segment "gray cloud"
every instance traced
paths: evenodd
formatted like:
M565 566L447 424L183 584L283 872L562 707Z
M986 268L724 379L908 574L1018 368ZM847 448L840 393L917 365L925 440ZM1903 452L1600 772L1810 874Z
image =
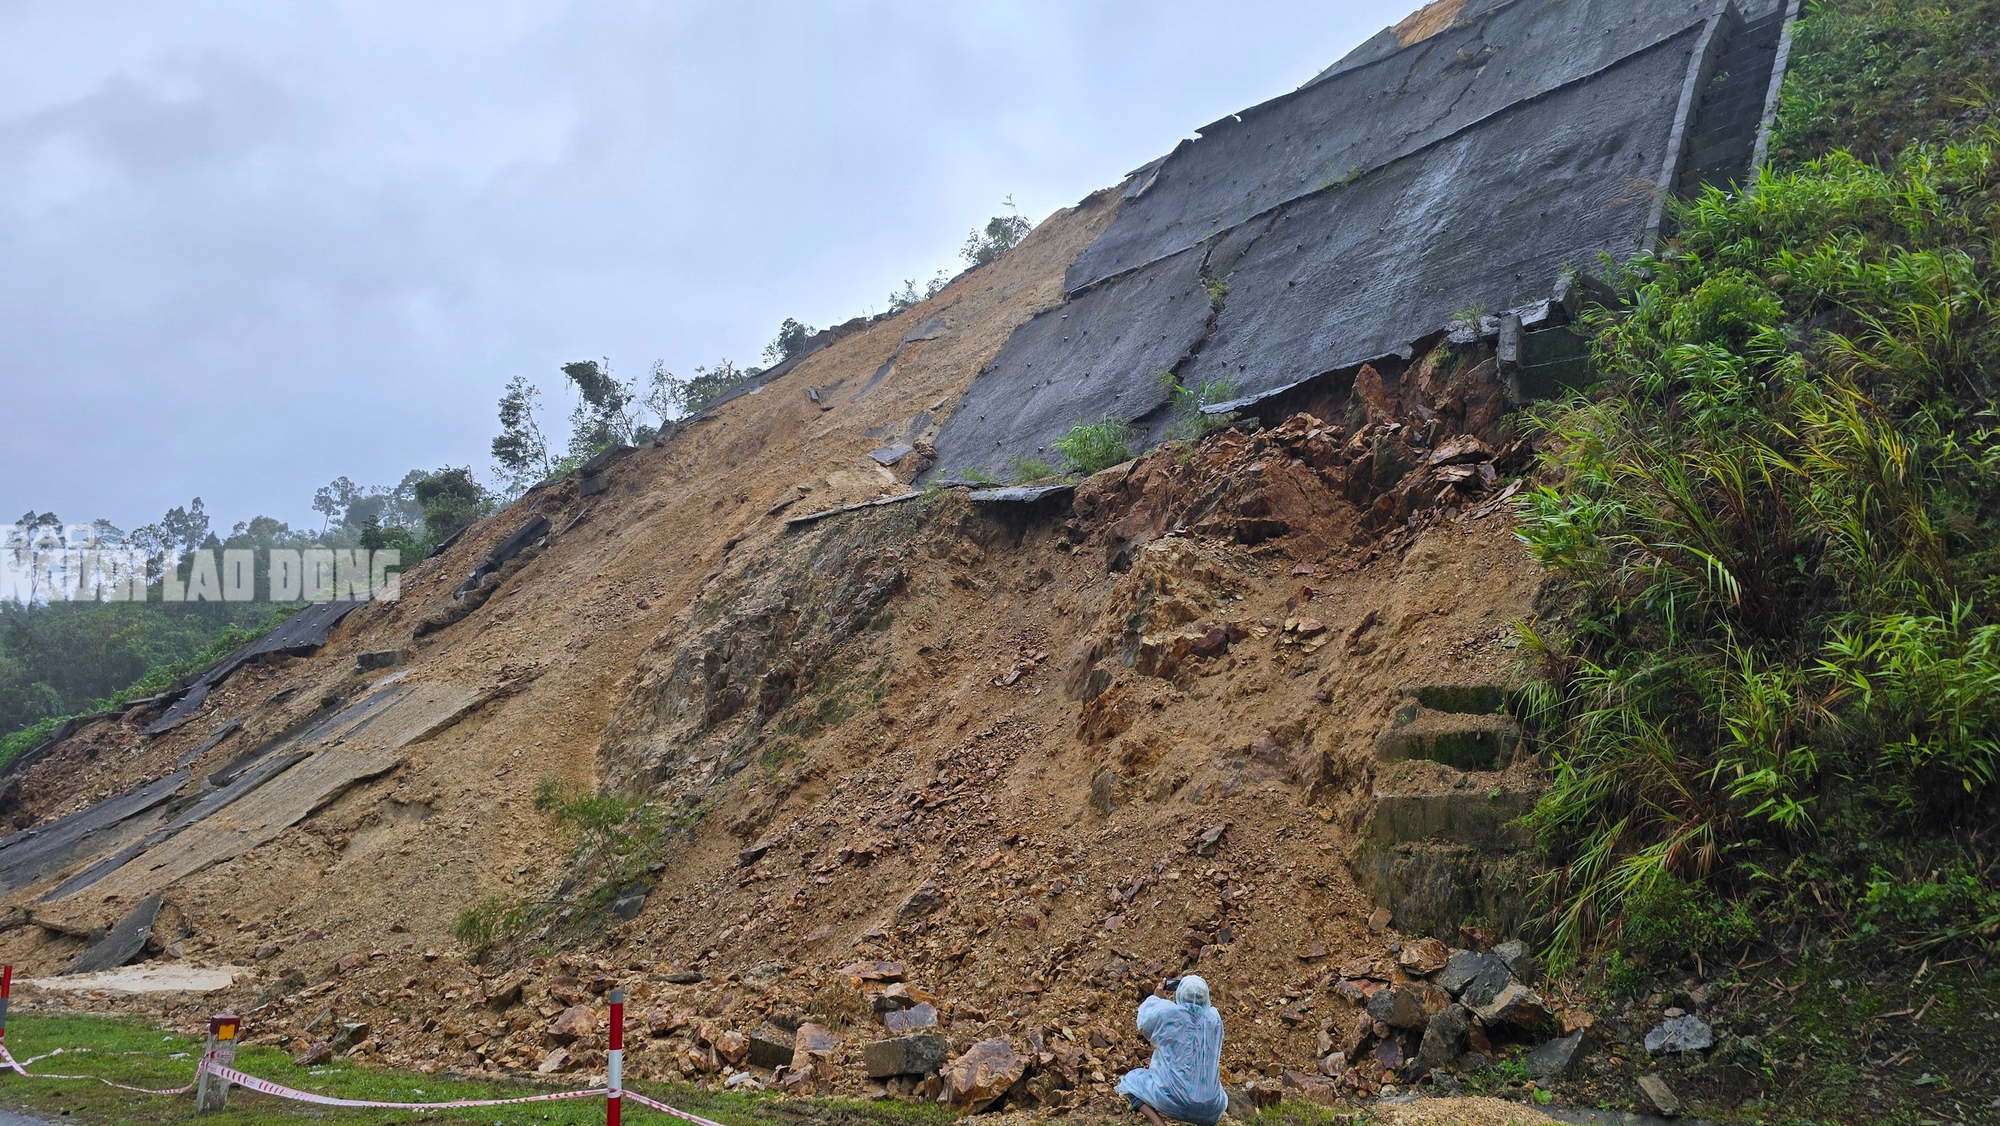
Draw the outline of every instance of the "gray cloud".
M1037 220L1160 153L1200 124L1293 87L1401 12L1357 4L940 4L843 1L827 3L529 3L104 6L26 3L0 17L0 395L0 515L53 507L67 518L141 523L197 493L228 520L263 512L303 523L312 489L337 475L390 483L410 467L469 463L484 473L499 388L519 372L555 391L559 362L602 355L633 375L659 357L681 372L724 355L751 361L785 315L825 325L882 305L899 280L957 266L955 248L1009 194Z

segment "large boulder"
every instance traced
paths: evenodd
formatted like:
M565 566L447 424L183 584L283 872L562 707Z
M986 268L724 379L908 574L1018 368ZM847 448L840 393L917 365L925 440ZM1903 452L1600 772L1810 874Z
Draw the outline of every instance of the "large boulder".
M1397 1029L1414 1029L1424 1027L1431 1017L1451 1005L1451 998L1445 991L1426 981L1414 981L1378 991L1368 1000L1367 1013L1375 1019Z
M1006 1039L997 1037L979 1041L946 1068L939 1101L946 1102L961 1113L974 1114L986 1109L999 1100L1027 1072L1029 1060L1015 1051Z
M862 1051L865 1073L871 1078L880 1079L904 1075L925 1075L938 1071L949 1058L949 1043L944 1036L934 1033L920 1033L873 1041L863 1045Z
M1453 1004L1430 1017L1426 1025L1417 1058L1419 1074L1427 1074L1433 1069L1451 1066L1463 1052L1467 1034L1471 1026L1472 1014L1461 1005Z

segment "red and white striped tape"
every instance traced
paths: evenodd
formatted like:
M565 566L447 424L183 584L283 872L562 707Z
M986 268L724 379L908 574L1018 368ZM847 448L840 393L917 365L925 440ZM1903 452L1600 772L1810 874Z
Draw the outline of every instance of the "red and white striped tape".
M626 1088L622 1093L624 1098L700 1126L722 1126L720 1124L651 1099Z
M16 1061L4 1043L5 1017L11 987L12 965L0 967L0 1065L24 1077L58 1080L96 1081L118 1089L159 1096L175 1096L192 1092L205 1072L237 1086L271 1096L323 1106L408 1110L479 1108L562 1101L603 1096L607 1098L607 1126L619 1126L619 1114L624 1098L699 1126L723 1125L622 1088L623 990L612 991L608 1086L514 1098L428 1102L399 1102L345 1099L294 1089L237 1070L219 1061L215 1052L204 1053L196 1068L195 1081L175 1089L154 1089L126 1085L97 1076L30 1073L26 1066L67 1052L63 1047L31 1058L25 1064ZM216 1020L226 1020L230 1028L221 1035L233 1041L236 1017L225 1013Z
M559 1101L602 1096L606 1094L606 1087L503 1099L463 1100L432 1102L398 1102L344 1099L297 1090L244 1073L227 1066L212 1062L205 1065L209 1072L246 1089L273 1096L320 1105L357 1108L418 1110L487 1107Z
M94 1080L114 1088L145 1094L167 1096L186 1094L195 1088L194 1081L183 1087L172 1089L153 1089L122 1084L97 1076L48 1074L28 1072L23 1064L17 1062L2 1042L0 1042L0 1064L25 1077L61 1080ZM63 1053L62 1049L32 1058L29 1063ZM197 1067L197 1076L201 1070Z

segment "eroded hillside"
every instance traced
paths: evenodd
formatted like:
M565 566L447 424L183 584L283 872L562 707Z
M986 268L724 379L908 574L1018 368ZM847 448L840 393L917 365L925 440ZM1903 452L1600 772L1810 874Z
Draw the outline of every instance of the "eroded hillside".
M1428 1020L1466 991L1428 984L1450 951L1422 933L1483 950L1519 927L1527 843L1515 821L1537 794L1539 763L1506 706L1523 677L1515 625L1535 620L1542 582L1510 524L1531 456L1512 412L1573 375L1583 346L1567 329L1589 286L1557 263L1651 237L1632 169L1660 166L1652 192L1676 184L1699 89L1727 90L1738 119L1759 90L1708 84L1726 50L1768 54L1775 13L1593 10L1589 53L1555 60L1564 98L1603 101L1627 82L1648 89L1627 137L1594 140L1551 126L1541 153L1586 200L1622 193L1589 223L1478 271L1472 295L1530 304L1447 317L1452 257L1427 253L1419 304L1371 282L1336 316L1327 294L1394 265L1363 219L1429 183L1460 147L1553 112L1528 74L1487 67L1494 49L1524 49L1560 5L1520 3L1465 17L1456 2L1406 22L1306 88L1044 221L1022 244L911 310L849 324L648 448L615 451L530 493L404 574L401 601L355 606L314 646L262 655L179 702L161 699L78 729L20 775L0 856L1 956L40 980L40 995L194 1021L225 1002L249 1015L253 1037L424 1069L589 1071L602 1063L601 993L622 983L643 1015L628 1075L706 1077L737 1068L797 1091L858 1092L890 1074L861 1045L934 1024L957 1050L997 1038L1029 1062L1012 1106L1113 1108L1110 1081L1145 1055L1128 1022L1138 988L1185 969L1206 974L1230 1023L1224 1075L1373 1092L1428 1047ZM1442 82L1479 106L1317 180L1272 174L1268 199L1193 227L1165 220L1207 161L1351 86L1395 80L1421 112ZM1160 438L1178 387L1199 379L1258 396L1172 420L1184 437L1088 477L1001 489L917 484L1033 452L1090 403ZM234 983L212 994L90 992L78 962L226 968ZM1538 1034L1560 996L1452 1032L1449 1051ZM1171 244L1106 265L1123 208ZM1509 221L1547 228L1548 202L1527 187ZM882 1092L935 1095L940 1081L897 1077ZM1257 369L1260 339L1285 362Z

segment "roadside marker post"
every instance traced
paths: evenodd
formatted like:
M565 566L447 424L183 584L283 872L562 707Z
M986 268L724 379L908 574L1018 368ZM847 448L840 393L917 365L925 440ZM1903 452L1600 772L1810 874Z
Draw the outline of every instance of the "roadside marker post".
M212 1070L209 1064L233 1067L235 1049L239 1038L240 1018L230 1011L212 1015L208 1039L197 1080L196 1113L201 1114L219 1112L225 1110L230 1081Z
M622 1105L622 1070L624 989L614 989L609 993L610 1006L607 1059L607 1105L606 1118L607 1126L620 1126Z
M13 968L10 963L0 968L0 1041L4 1041L5 1027L11 990L11 981Z

